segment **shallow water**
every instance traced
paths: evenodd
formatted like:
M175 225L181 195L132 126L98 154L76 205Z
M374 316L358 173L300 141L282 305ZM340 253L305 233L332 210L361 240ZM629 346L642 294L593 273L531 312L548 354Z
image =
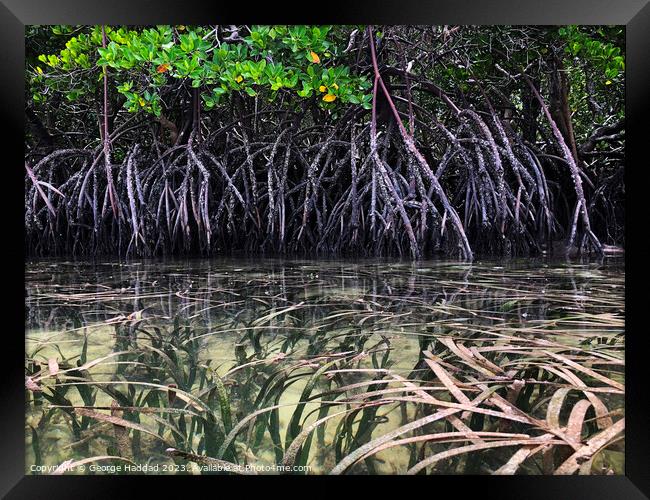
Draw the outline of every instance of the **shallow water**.
M130 463L164 466L156 473L197 473L181 465L195 462L170 458L167 447L213 457L228 431L254 412L275 405L277 410L264 412L236 435L228 461L254 465L262 472L273 472L299 433L321 417L332 416L312 432L295 463L308 466L311 473L326 473L356 449L431 412L422 403L393 397L435 395L439 400L457 402L459 396L431 372L428 355L448 372L470 400L487 384L531 417L565 428L575 406L587 393L574 388L586 383L615 420L623 416L624 330L624 270L622 262L576 263L537 261L479 262L312 261L212 259L184 261L91 263L48 261L26 263L26 371L44 390L29 393L26 433L27 469L99 456L119 456L125 459L90 462L76 473L92 473L88 465ZM390 447L349 466L348 473L403 473L423 458L460 446L454 442L429 443L419 442ZM448 420L400 434L400 438L459 430L464 425L479 431L523 434L536 439L542 431L519 421L500 423L487 413L460 415L464 424ZM495 473L523 444L502 446L442 460L430 472L461 473ZM622 473L623 440L621 435L590 463L590 473ZM550 473L570 455L565 444L551 461L540 452L523 462L518 473ZM607 427L602 413L587 412L579 439L586 440ZM62 410L73 405L136 423L145 430L117 426L109 420ZM426 388L420 391L387 392L389 385L369 382L399 376ZM550 407L555 390L568 383L574 385L556 412ZM231 415L225 421L216 379L222 381ZM172 408L176 413L139 411L144 408ZM353 411L360 400L378 405ZM287 380L272 393L272 382L285 376ZM207 437L209 424L222 431ZM115 399L123 408L109 411ZM67 371L84 364L82 373ZM296 413L300 401L307 401L301 412ZM207 411L215 420L201 420Z

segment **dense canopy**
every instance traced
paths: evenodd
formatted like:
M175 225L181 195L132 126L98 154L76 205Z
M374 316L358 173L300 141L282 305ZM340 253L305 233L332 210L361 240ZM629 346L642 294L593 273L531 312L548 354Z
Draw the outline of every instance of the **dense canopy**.
M624 242L624 28L612 26L230 26L30 26L26 32L26 152L25 215L27 247L32 254L150 256L177 254L213 255L230 252L334 255L339 254L425 256L438 252L468 259L480 254L528 255L559 248L564 252L603 252Z

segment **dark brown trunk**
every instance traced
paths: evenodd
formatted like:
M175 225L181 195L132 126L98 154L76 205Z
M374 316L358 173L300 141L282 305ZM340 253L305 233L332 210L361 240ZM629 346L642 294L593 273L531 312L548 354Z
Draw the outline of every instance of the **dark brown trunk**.
M569 103L569 82L562 61L559 57L555 56L553 60L553 70L550 76L550 91L549 110L563 137L566 143L569 147L575 162L579 167L581 164L579 157L573 128Z
M176 145L179 134L178 128L175 123L174 123L162 114L157 119L161 126L160 133L160 139L165 142L172 146ZM170 139L165 141L166 138L165 131Z
M522 91L523 97L523 111L522 136L525 141L531 144L535 144L537 135L537 124L541 111L541 106L530 88L526 85ZM531 78L535 86L539 88L539 81L538 77L532 76Z
M54 148L54 139L36 113L31 108L26 108L26 115L31 125L32 130L37 139L36 147L43 150L46 155Z

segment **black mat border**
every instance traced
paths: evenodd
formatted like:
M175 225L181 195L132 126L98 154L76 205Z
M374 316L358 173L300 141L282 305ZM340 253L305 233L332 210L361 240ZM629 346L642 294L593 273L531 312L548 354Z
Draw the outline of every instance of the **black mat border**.
M3 424L0 428L0 494L10 498L129 498L153 483L168 494L217 497L227 496L224 484L249 495L253 487L282 495L288 493L337 496L358 482L366 496L385 491L390 484L404 489L404 495L441 495L466 498L535 499L552 500L582 498L593 500L621 498L630 499L650 498L650 419L646 411L650 390L645 382L650 364L646 360L649 332L642 322L648 310L645 274L649 253L646 246L648 209L642 198L650 184L642 180L650 169L648 137L643 126L650 118L650 5L647 0L519 0L440 0L425 2L414 0L368 1L270 2L262 6L246 2L150 0L113 0L109 2L74 0L1 0L0 11L0 99L5 141L0 167L4 169L0 191L3 209L0 213L5 230L0 246L6 256L0 271L0 282L5 285L4 315L10 318L5 327L4 356L0 357L0 410ZM608 477L536 477L434 476L416 477L386 476L369 478L287 477L261 476L257 478L219 477L216 482L210 477L24 476L24 216L23 212L24 110L24 26L31 24L204 24L217 23L449 24L626 24L627 47L626 92L627 145L626 150L626 355L626 476Z

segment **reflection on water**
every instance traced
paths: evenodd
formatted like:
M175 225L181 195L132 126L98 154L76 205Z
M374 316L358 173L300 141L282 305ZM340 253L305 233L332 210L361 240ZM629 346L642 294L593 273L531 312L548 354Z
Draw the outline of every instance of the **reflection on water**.
M206 464L198 455L241 465L270 466L278 464L308 466L311 473L548 473L623 473L624 273L622 263L576 264L539 262L473 263L446 262L221 260L87 264L53 261L26 264L26 370L29 398L26 433L28 473L32 464L53 465L94 457L113 456L88 463L177 466L157 473L189 473L177 464ZM600 437L598 453L573 459L587 444L594 448L593 436Z

